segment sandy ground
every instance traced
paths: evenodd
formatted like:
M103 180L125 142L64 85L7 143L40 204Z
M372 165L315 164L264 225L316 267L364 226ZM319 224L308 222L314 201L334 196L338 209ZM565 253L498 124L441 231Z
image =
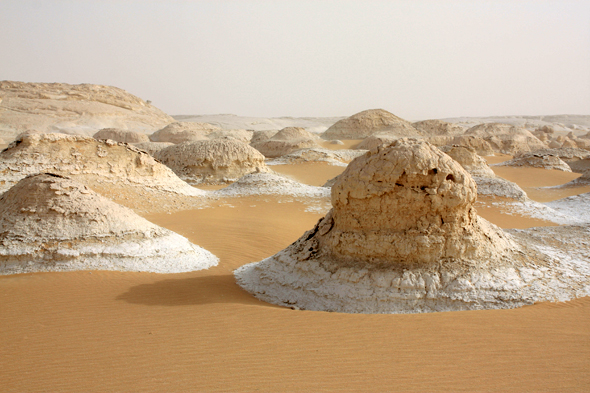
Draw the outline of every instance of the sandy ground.
M590 297L564 303L545 303L519 309L403 315L358 315L290 310L260 302L236 285L231 271L244 264L262 259L289 245L322 216L305 211L306 204L298 202L285 203L279 198L264 196L215 201L205 208L171 213L142 213L146 218L181 234L220 257L220 265L207 271L166 275L143 273L97 272L50 273L0 276L0 391L418 391L590 391ZM344 168L305 164L282 168L291 176L309 184L322 183ZM525 227L550 223L495 211L491 201L481 200L477 207L481 215L504 227ZM543 173L537 182L526 183L530 187L541 187L549 176L558 176L551 182L568 182L563 172L556 175ZM510 180L523 184L534 176L527 169Z

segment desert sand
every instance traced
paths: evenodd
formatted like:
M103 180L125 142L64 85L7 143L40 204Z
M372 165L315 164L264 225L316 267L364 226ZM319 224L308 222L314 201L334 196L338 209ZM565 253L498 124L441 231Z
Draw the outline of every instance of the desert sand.
M168 275L116 272L80 272L27 274L0 277L0 313L3 391L311 391L377 391L392 390L415 391L583 391L590 388L587 370L590 365L590 297L563 303L543 303L516 309L453 312L412 315L361 315L291 310L261 302L238 287L231 272L249 262L260 260L288 246L323 215L307 212L304 202L287 203L276 197L266 196L214 201L209 208L166 214L145 214L146 219L181 234L221 258L218 266L205 271ZM305 183L322 181L305 177L312 168L290 174ZM528 167L511 179L520 183L532 177ZM480 215L506 228L502 222L478 207Z

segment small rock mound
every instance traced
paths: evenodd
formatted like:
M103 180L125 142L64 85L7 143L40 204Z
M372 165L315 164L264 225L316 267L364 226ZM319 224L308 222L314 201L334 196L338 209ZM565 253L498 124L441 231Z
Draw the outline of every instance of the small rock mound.
M514 155L518 153L530 152L542 149L547 148L547 145L541 141L529 131L525 129L507 124L495 123L485 123L474 126L466 131L465 135L479 136L488 142L496 152Z
M458 125L439 120L426 120L413 123L413 127L424 132L428 136L440 136L459 135L464 133L464 128Z
M494 155L494 150L489 142L478 136L468 135L462 135L456 137L452 140L452 144L472 148L475 150L478 155L483 156L489 156Z
M104 189L111 191L133 188L142 192L169 192L186 195L203 195L204 191L191 187L176 176L169 168L157 161L148 154L128 144L115 142L111 140L99 141L91 137L60 134L34 134L26 135L10 144L8 148L0 153L0 191L6 190L28 175L47 172L71 177L97 191Z
M141 150L146 152L152 156L157 152L175 144L168 142L143 142L141 143L134 143L133 145L137 148Z
M334 139L345 140L363 139L371 135L378 133L382 134L387 133L397 138L404 137L420 137L425 136L425 133L414 128L411 123L394 115L391 113L382 109L373 109L360 112L345 119L340 120L334 124L323 133L321 137L328 140Z
M391 135L385 134L375 134L367 137L363 139L363 141L356 145L355 149L364 150L371 150L379 146L393 143L397 138Z
M183 122L174 122L148 136L151 142L170 142L176 144L208 139L208 135L213 131L220 130L220 128L207 123Z
M269 171L264 162L264 156L255 149L245 143L230 139L215 139L192 142L188 142L171 146L155 153L155 157L169 167L180 177L191 183L220 183L233 181L247 174L255 172L264 172Z
M173 232L155 225L137 215L131 210L116 204L94 192L82 184L68 178L51 174L40 174L26 177L0 197L0 274L12 274L40 271L98 270L144 271L164 273L174 273L205 269L218 264L218 259L211 253L191 243L185 238Z
M274 173L254 173L244 176L225 188L215 191L213 195L220 196L233 196L266 195L284 195L294 197L301 197L320 198L329 196L329 191L322 187L318 187L304 184Z
M250 143L253 135L252 131L241 129L236 129L232 130L221 130L213 131L207 135L207 139L233 139L242 142L246 143Z
M497 164L499 166L531 167L542 168L550 170L559 170L567 172L571 172L572 171L569 165L557 156L548 154L527 153L516 156L514 159Z
M125 130L114 128L104 128L99 131L92 136L98 140L108 139L113 140L117 142L128 143L137 143L148 142L150 138L146 134L134 131Z
M294 127L287 127L278 132L269 139L253 143L250 144L267 158L273 158L280 157L298 150L300 149L315 148L319 148L316 136L306 131L302 128Z
M334 165L346 166L352 160L366 153L366 150L354 150L350 149L332 150L321 148L311 148L307 149L301 149L289 154L284 155L276 159L267 162L268 165L287 164L292 164L310 162L325 162Z
M314 139L318 139L318 136L307 131L301 127L287 127L282 129L273 136L272 137L273 140L295 140L308 139L306 140Z
M447 154L456 161L460 163L463 168L469 172L472 176L487 177L495 177L495 174L484 159L477 154L473 148L463 146L453 145L453 146L441 148L441 150Z

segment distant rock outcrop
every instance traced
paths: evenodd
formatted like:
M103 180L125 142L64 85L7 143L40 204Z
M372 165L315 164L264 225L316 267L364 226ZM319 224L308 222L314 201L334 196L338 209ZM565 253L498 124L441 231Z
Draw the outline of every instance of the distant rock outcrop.
M388 134L396 138L407 137L421 137L427 135L423 132L413 127L411 123L394 115L391 113L382 109L373 109L360 112L345 119L338 121L324 132L321 136L324 139L330 140L334 139L345 140L363 139L369 136L377 133L384 134Z
M317 142L318 136L310 133L304 129L299 127L288 127L281 130L268 139L261 139L258 141L250 144L267 158L276 158L293 152L300 149L313 148L319 148L320 146Z
M513 126L508 124L494 123L483 123L468 129L465 133L465 135L477 136L482 138L488 142L496 152L513 155L519 153L530 152L542 149L547 148L547 145L541 141L529 131L523 128Z
M181 122L174 122L148 136L151 142L168 142L176 144L186 142L190 142L209 139L208 136L211 132L220 130L220 128L207 123Z
M108 139L113 140L117 142L128 143L136 143L149 142L149 138L146 134L134 131L125 130L114 128L106 128L99 131L92 136L97 140Z
M163 273L177 273L204 269L218 264L218 259L211 253L191 243L184 237L153 224L139 216L132 211L101 196L82 184L71 179L52 174L40 174L26 177L0 197L0 274L12 274L41 271L104 270L145 271Z
M412 124L414 128L424 132L428 136L440 136L459 135L464 133L465 129L457 124L451 123L446 122L441 120L424 120Z
M513 159L496 165L500 166L531 167L541 168L551 170L558 170L568 172L572 171L568 164L555 155L531 153L526 153L517 156Z
M62 83L31 83L8 81L0 81L0 136L11 141L20 133L31 130L37 130L43 132L59 132L91 136L100 129L111 127L145 132L150 133L174 121L174 119L149 103L121 89L110 86L87 84L73 85Z
M493 308L512 308L544 300L566 299L587 295L589 278L584 267L565 263L543 253L478 216L473 206L477 194L475 182L458 163L428 143L402 139L388 146L379 147L353 161L332 187L332 210L309 231L284 250L260 262L243 266L235 271L238 284L258 298L271 303L301 309L359 313L408 313ZM588 265L588 258L586 254L583 264Z
M214 139L177 144L161 150L155 153L155 157L169 167L181 178L191 183L221 183L233 181L249 173L269 171L264 162L264 156L251 146L233 139Z

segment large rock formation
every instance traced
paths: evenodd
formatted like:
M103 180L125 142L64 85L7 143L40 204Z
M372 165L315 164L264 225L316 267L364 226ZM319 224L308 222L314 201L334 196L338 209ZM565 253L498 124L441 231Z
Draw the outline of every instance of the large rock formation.
M318 136L310 133L304 129L299 127L288 127L281 130L268 139L262 139L250 144L267 158L276 158L291 153L300 149L315 148L319 148L320 147L316 141Z
M440 149L456 161L460 163L463 168L472 176L485 177L495 177L495 174L484 159L476 153L475 149L469 147L454 145L453 146L443 147Z
M60 134L32 134L21 137L0 153L0 192L7 190L26 176L44 172L48 172L71 177L97 191L105 190L113 192L132 188L141 192L169 192L186 195L201 195L205 192L190 186L179 178L166 166L158 162L148 154L130 145L109 140L99 141L91 137Z
M94 192L87 187L71 179L51 174L40 174L26 177L0 197L0 274L11 274L40 271L103 270L146 271L164 273L174 273L205 269L218 264L218 259L211 253L191 243L185 238L173 232L155 225L137 215L131 210L116 204Z
M465 133L465 135L479 136L487 141L496 152L513 155L518 153L529 152L547 148L547 145L541 141L529 131L523 128L513 126L508 124L494 123L483 123L468 129Z
M0 136L11 141L20 133L31 130L46 132L61 132L79 134L90 136L101 129L111 127L140 131L150 133L174 121L174 119L147 102L121 89L115 87L89 84L72 85L63 83L29 83L9 81L0 81Z
M402 139L389 146L379 147L353 161L332 187L332 210L297 241L279 253L260 262L243 266L235 272L239 285L260 299L276 304L312 310L371 313L448 311L452 310L515 307L541 300L552 300L580 295L579 287L587 284L590 280L578 271L562 274L563 267L477 215L473 206L477 192L474 180L457 162L428 143Z
M245 143L230 139L215 139L192 142L188 142L171 146L154 153L156 158L172 169L179 177L191 183L199 183L203 182L214 183L233 181L249 173L269 171L264 162L264 156L255 149Z
M321 136L324 139L331 140L335 139L344 140L364 139L364 138L377 133L385 134L386 133L398 138L403 137L412 137L425 136L425 133L414 128L411 123L394 115L391 113L382 109L373 109L360 112L345 119L338 121L325 131Z
M149 138L152 142L168 142L176 144L208 139L208 135L213 131L220 130L220 128L210 124L206 123L182 122L174 122L159 130L150 135Z
M106 128L97 132L93 136L96 140L109 139L117 142L128 143L138 143L149 142L149 138L146 134L135 131L125 130L114 128Z

